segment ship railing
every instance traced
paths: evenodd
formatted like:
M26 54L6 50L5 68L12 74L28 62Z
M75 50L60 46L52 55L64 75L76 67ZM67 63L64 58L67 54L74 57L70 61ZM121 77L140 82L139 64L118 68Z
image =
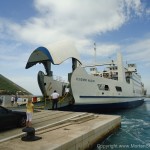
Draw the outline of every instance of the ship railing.
M64 78L60 76L54 75L53 74L53 79L57 81L67 83L67 79Z
M113 61L100 63L98 64L99 63L96 64L90 64L92 65L88 64L84 64L80 67L85 67L83 68L90 67L94 67L99 66L112 65L117 65L117 62L115 61L112 62Z

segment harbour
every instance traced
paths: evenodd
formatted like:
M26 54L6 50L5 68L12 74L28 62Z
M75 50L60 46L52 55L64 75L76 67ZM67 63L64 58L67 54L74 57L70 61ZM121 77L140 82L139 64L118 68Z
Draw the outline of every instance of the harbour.
M97 142L93 144L92 150L119 149L117 148L124 149L149 149L150 145L149 141L150 141L149 129L150 113L150 98L146 98L142 105L135 108L129 109L125 109L108 112L102 112L101 110L94 112L80 112L64 111L57 110L57 111L37 109L34 115L33 122L33 126L36 130L35 134L43 138L39 141L43 146L42 141L45 143L46 136L51 140L52 144L56 144L56 138L57 136L54 136L54 131L57 130L56 135L58 135L63 139L64 139L62 136L68 137L71 136L71 123L66 121L69 119L73 121L73 118L81 117L82 116L93 117L93 114L100 117L98 122L95 120L96 123L100 122L105 121L111 116L120 116L120 124L113 132L102 139L97 140ZM27 147L28 144L33 147L37 141L31 142L25 142L21 141L21 137L26 134L21 131L23 130L18 128L13 130L9 130L6 132L1 132L0 137L0 148L3 148L5 146L10 149L11 145L15 143L21 143L20 147L18 146L18 149L22 148ZM76 133L79 137L83 133L83 129L93 128L93 122L88 126L91 126L87 128L87 123L93 119L89 118L81 123L74 123L80 127L76 127ZM52 142L51 135L51 130L53 133L53 137L55 141ZM49 149L54 149L52 148L49 144ZM73 145L68 149L73 149ZM25 111L24 107L21 109ZM17 145L15 145L15 150L17 147ZM59 135L58 131L60 132ZM75 150L75 145L74 148Z
M123 66L122 57L120 53L118 53L117 58L118 63L114 63L114 61L108 63L109 67L109 70L101 73L96 71L94 66L94 74L88 75L85 71L84 66L78 63L79 59L75 59L72 55L72 72L67 74L69 83L65 83L61 81L56 80L53 77L53 72L51 69L51 63L55 65L60 63L61 61L50 57L52 51L50 52L43 47L38 47L31 55L26 65L26 69L30 68L38 62L42 62L46 71L46 75L40 70L38 74L38 81L40 89L43 95L43 101L36 101L32 96L32 101L34 104L35 111L32 123L32 127L34 130L37 137L38 135L40 140L26 143L23 139L29 135L25 133L27 128L15 129L7 132L3 132L0 136L0 149L6 149L17 150L21 149L29 150L33 148L37 150L45 149L46 150L62 150L97 149L95 150L104 149L110 149L114 143L110 144L109 139L122 130L122 125L127 124L123 122L124 116L120 113L135 110L137 106L141 107L147 103L144 103L145 93L144 85L141 81L140 77L137 73L135 64L130 64L125 69ZM53 110L53 106L54 100L51 96L55 89L59 92L57 110ZM22 107L19 103L13 107L9 107L12 109L17 109L22 111L26 111L24 103ZM115 148L120 148L119 146L124 144L119 144L117 140L115 140ZM131 138L140 139L135 136L123 130L127 135L131 135ZM45 54L46 64L41 61L43 55ZM136 76L139 82L132 78L131 75ZM70 56L62 57L62 62ZM136 147L136 144L132 144L131 148ZM69 92L65 92L66 86L69 90ZM118 76L113 77L113 73ZM78 58L77 53L75 58ZM3 99L2 104L5 104ZM135 82L139 84L138 87ZM26 100L25 104L28 99L21 99ZM103 113L106 108L107 111ZM148 146L144 143L146 148ZM106 72L108 76L105 76ZM118 139L122 139L122 136ZM13 143L14 147L11 146ZM126 139L123 140L124 143Z
M130 112L131 108L136 109L137 106L143 106L146 92L144 85L141 81L141 77L137 72L136 65L134 64L123 65L123 61L121 53L117 53L117 60L104 63L105 64L97 64L100 66L108 65L105 70L99 72L96 67L98 65L84 66L81 62L75 47L71 43L59 44L53 48L52 46L44 47L39 47L32 52L26 65L26 70L38 63L43 63L46 72L39 71L37 76L39 87L43 96L43 101L35 101L35 97L30 96L30 97L34 103L34 115L32 123L32 127L28 128L10 130L12 132L3 132L0 137L0 149L7 149L15 150L24 149L31 149L42 150L40 149L49 150L64 150L95 149L111 149L109 142L109 138L116 134L118 131L122 130L121 124L125 122L121 120L123 116L121 112ZM56 80L51 69L51 65L58 65L65 61L68 57L72 59L72 72L68 72L68 81L66 82L60 80ZM16 109L26 112L25 105L28 99L23 98L23 108L19 102L18 104L11 109ZM31 134L35 138L35 133L39 140L31 142L28 138ZM61 54L61 48L65 49L68 53L62 55ZM140 139L135 136L125 131L128 134L133 138ZM86 71L85 67L90 67L90 74ZM54 99L53 95L54 93L58 95ZM4 105L6 100L2 100L2 105ZM116 148L118 148L118 142L116 139ZM132 148L137 146L133 142ZM54 101L56 105L56 107L54 111ZM104 110L108 110L104 113L102 111ZM27 145L25 141L29 141ZM60 58L58 53L62 56ZM122 139L122 135L119 139ZM14 147L11 146L13 143Z
M62 150L66 150L87 149L91 149L98 141L102 140L120 128L121 120L121 116L107 115L90 113L82 112L57 111L47 110L40 110L34 113L33 122L33 127L35 128L36 134L35 132L36 135L41 137L42 139L35 141L31 142L31 141L27 143L21 140L21 137L25 136L25 133L22 132L22 129L16 129L9 131L3 132L0 136L0 149L6 149L16 150L25 149L29 150L35 148L33 149L39 150L43 149L48 150L53 149Z
M44 1L38 0L26 1L22 2L17 0L11 1L0 1L0 33L1 37L0 44L0 112L0 150L129 150L150 150L150 91L150 61L149 57L150 51L150 3L145 0L127 0L121 1L117 0L109 1L77 1L73 0L69 1L60 1L48 0Z

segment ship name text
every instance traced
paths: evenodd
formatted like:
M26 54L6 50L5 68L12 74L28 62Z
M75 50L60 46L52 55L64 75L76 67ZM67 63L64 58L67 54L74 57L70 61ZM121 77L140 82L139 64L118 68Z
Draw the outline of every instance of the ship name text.
M96 81L92 79L80 78L82 77L77 77L76 79L77 81L88 82L94 82Z

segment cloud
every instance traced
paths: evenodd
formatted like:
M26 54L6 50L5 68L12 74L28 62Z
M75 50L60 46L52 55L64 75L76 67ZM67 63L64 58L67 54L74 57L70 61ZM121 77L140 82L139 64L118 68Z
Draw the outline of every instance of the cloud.
M21 76L17 75L15 76L11 77L13 76L8 76L8 77L11 81L15 81L15 83L16 83L20 86L32 93L36 95L40 95L39 94L41 95L41 92L38 85L37 79L32 77L33 76ZM27 82L22 82L25 81Z
M106 43L98 43L96 46L96 55L102 57L110 56L111 55L115 53L119 50L120 50L120 46L116 44ZM94 45L92 44L93 47L89 47L89 49L84 49L81 54L83 54L88 53L85 55L93 55L94 53Z
M93 47L94 39L93 41L93 36L97 35L101 35L108 32L112 31L117 30L130 20L134 15L140 16L144 10L142 4L140 0L93 0L65 0L65 2L61 0L34 0L34 7L37 12L37 16L31 16L30 18L19 23L14 22L5 18L0 18L0 50L1 66L10 67L8 68L15 69L24 68L27 60L30 55L33 48L47 44L59 41L66 40L74 40L77 48L81 55L93 56L94 52ZM97 56L106 56L111 55L121 48L120 44L114 43L101 43L97 42ZM144 41L141 41L141 45L136 46L138 42L134 44L127 47L128 55L130 59L134 58L141 58L142 54L138 52L144 48L144 56L148 55L148 47L144 46ZM17 82L26 81L31 81L34 75L29 75L32 76L30 79L21 77L13 79ZM137 48L140 50L135 54L129 51L136 49ZM149 60L145 62L149 65ZM148 40L145 44L149 44ZM6 62L6 63L2 63L2 60ZM147 15L149 12L147 10ZM8 59L10 62L8 63ZM31 51L28 50L31 49ZM24 86L27 87L27 85Z
M126 22L129 17L125 12L125 5L128 12L130 12L131 8L138 14L141 4L139 0L132 0L132 2L125 0L122 2L118 0L100 0L102 1L96 0L97 1L85 0L82 1L78 0L68 0L64 3L63 1L45 0L44 1L38 0L34 1L35 8L38 12L38 16L34 16L23 22L25 23L18 24L11 21L4 21L5 26L8 28L8 32L13 38L28 42L29 43L41 44L46 43L50 43L67 39L72 39L78 41L85 39L90 39L87 37L97 34L102 34L109 31L117 30Z
M146 14L149 15L150 15L150 9L146 9Z
M8 40L6 43L4 41L0 41L0 63L1 73L4 74L11 76L15 76L19 75L22 76L26 76L27 73L25 73L25 67L29 57L33 49L32 50L32 46L29 47L20 43L14 42L14 43Z
M126 14L127 18L132 16L132 18L134 14L135 15L141 16L144 10L144 6L142 4L140 0L123 0L122 3L124 4L120 5L124 8L121 10L124 10L124 14Z
M150 66L150 61L149 57L150 51L150 38L145 38L147 39L138 40L134 42L135 43L129 45L125 48L127 53L127 56L126 56L129 61L132 61L130 60L137 62L145 62L143 63L147 66Z

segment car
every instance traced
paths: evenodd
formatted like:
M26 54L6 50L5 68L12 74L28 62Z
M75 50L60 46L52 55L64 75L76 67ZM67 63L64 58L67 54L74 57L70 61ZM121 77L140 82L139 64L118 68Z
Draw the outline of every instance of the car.
M0 106L0 131L4 131L3 130L12 128L17 127L24 127L26 124L26 112L20 111L11 110L6 108L2 106Z

